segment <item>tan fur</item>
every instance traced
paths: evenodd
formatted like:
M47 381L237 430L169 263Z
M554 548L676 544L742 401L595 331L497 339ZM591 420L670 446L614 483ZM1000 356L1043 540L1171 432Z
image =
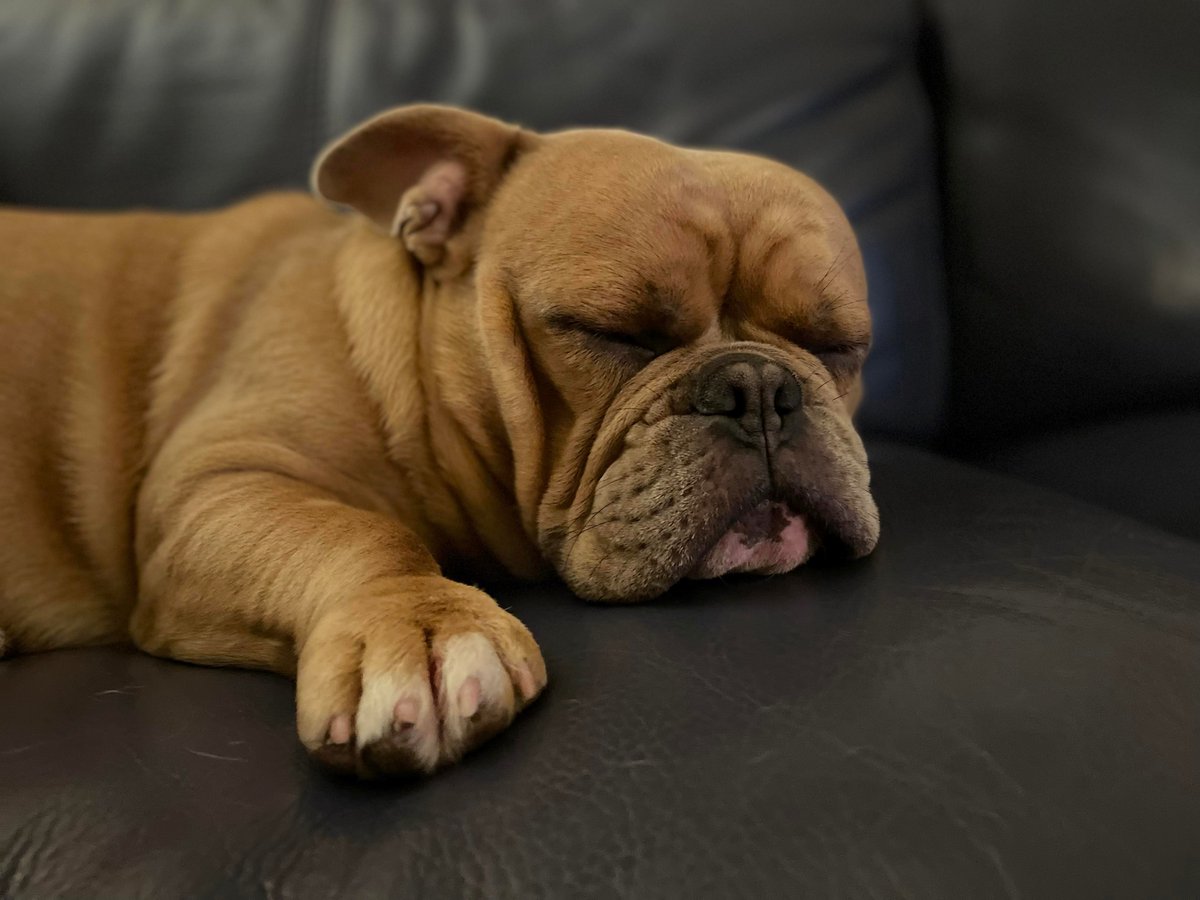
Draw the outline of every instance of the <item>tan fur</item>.
M813 471L847 513L842 536L855 554L870 551L878 531L861 448L849 420L860 391L859 358L843 371L825 367L813 348L870 340L862 267L850 228L828 194L787 167L739 154L689 152L621 131L537 135L476 115L440 107L413 107L378 116L326 151L313 174L318 192L363 214L342 216L305 195L269 195L214 213L89 215L0 210L0 642L0 653L129 640L151 653L201 663L253 666L296 675L299 735L320 760L362 775L433 770L505 726L547 683L544 663L529 631L481 592L442 577L441 569L538 577L554 569L585 597L625 600L656 594L687 573L704 528L729 516L720 491L686 461L722 454L677 411L695 368L726 347L749 347L802 379L808 431L778 456L808 492ZM670 351L635 366L560 323L572 311L623 332L670 332ZM632 471L660 471L649 499L681 498L676 513L655 512L640 526L598 520L601 501L621 503ZM638 529L660 530L670 527L669 566L653 556Z

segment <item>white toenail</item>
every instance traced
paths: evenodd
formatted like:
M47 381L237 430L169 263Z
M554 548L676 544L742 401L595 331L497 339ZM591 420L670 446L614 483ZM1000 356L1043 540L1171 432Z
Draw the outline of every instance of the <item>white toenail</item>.
M412 698L402 698L395 704L394 711L394 721L396 726L401 728L410 727L418 721L420 709L418 702Z
M464 681L459 691L459 714L465 718L472 717L479 708L481 688L479 678L472 676Z
M536 693L536 683L532 672L527 662L522 662L517 669L517 673L518 683L523 699L527 701L533 698Z
M351 738L351 716L343 714L334 717L331 722L329 728L329 743L338 745L347 744Z

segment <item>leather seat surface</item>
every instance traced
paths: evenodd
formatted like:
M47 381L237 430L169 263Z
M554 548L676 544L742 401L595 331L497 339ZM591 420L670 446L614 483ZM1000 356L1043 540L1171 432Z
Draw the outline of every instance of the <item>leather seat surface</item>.
M548 694L514 728L460 766L424 781L390 786L347 785L312 770L294 739L290 684L271 675L190 667L116 650L58 652L0 663L0 896L537 897L693 896L1176 897L1200 893L1200 553L1197 546L1069 499L898 446L876 446L873 454L886 531L877 554L865 562L770 579L684 586L663 603L619 608L585 606L556 586L506 588L497 593L540 637L553 677Z
M1057 489L1200 542L1200 487L1197 483L1197 462L1200 458L1200 408L1142 414L1031 436L1019 441L998 445L978 459L979 463L1035 483Z

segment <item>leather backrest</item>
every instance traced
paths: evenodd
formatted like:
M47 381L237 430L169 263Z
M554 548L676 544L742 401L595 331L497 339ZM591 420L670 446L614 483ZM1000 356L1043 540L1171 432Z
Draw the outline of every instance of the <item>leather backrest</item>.
M877 328L862 422L871 429L920 438L937 432L941 416L946 351L931 117L915 64L918 17L913 3L890 0L741 0L346 0L291 0L287 2L120 0L84 4L62 0L9 0L0 10L0 202L77 207L204 207L270 187L304 185L311 160L323 142L383 107L416 100L458 103L542 129L581 125L623 126L691 145L734 147L777 157L816 176L843 202L858 230L867 261Z
M1200 401L1200 51L1200 5L1192 0L1145 0L1099 3L1075 0L938 0L938 19L944 47L948 259L953 284L953 431L967 443L1143 408Z

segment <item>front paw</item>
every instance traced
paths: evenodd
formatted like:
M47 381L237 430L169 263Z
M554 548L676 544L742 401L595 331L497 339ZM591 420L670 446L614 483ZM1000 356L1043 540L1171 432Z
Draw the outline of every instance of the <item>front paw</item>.
M297 675L297 720L300 737L314 758L326 766L362 777L426 773L455 760L508 726L518 711L535 698L546 685L546 670L539 648L526 628L481 591L438 577L401 578L369 594L333 606L320 617L300 651Z

